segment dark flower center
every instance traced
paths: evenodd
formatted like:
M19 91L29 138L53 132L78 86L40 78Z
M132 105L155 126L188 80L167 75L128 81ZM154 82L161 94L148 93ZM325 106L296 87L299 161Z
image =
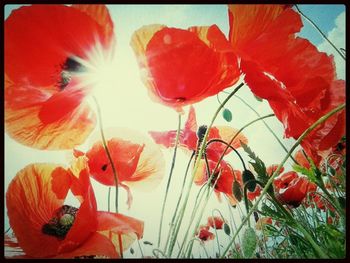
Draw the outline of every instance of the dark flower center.
M74 207L67 205L63 205L62 207L57 210L54 214L54 216L50 219L48 223L43 225L42 228L42 233L53 236L57 237L59 239L64 239L66 235L72 226L74 222L78 209Z
M60 74L60 79L58 83L59 88L62 90L68 85L71 80L72 74L74 72L78 72L82 70L83 68L83 66L78 62L72 58L70 57L68 57L61 67L62 67L62 70Z

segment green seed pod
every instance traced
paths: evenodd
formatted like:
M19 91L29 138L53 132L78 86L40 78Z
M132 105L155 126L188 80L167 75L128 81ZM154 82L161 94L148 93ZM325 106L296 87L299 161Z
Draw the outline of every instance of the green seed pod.
M232 114L230 110L226 108L225 108L223 112L222 113L223 117L227 122L231 122L232 120Z
M244 186L249 180L255 180L255 178L252 172L248 170L244 170L243 173L243 177L242 175L243 181ZM251 181L247 184L247 188L250 192L254 192L256 186L256 182L255 181Z
M250 227L248 227L245 231L243 235L242 244L243 253L246 259L247 258L251 258L253 254L255 251L257 243L257 239L256 234L254 229Z
M229 236L231 232L230 229L229 225L226 223L225 222L223 227L225 234Z

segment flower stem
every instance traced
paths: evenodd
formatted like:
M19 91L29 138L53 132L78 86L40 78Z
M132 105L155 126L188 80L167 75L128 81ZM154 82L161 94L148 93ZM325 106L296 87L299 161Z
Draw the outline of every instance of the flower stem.
M188 190L185 197L185 201L180 211L180 225L183 218L186 208L188 199L189 199L190 190L192 185L193 180L199 166L199 161L200 161L203 154L208 135L211 128L217 116L221 110L224 106L229 100L240 88L244 86L244 83L240 83L234 90L224 101L218 108L214 114L210 124L207 129L202 141L199 152L197 158L195 162L194 168L192 172L192 180L190 180ZM178 233L179 228L175 233L170 243L169 252L169 256L171 256L174 246L176 238L178 234Z
M171 222L168 237L165 246L165 251L167 247L169 242L169 239L174 228L175 220L176 216L179 206L180 203L182 199L184 187L185 187L185 183L187 178L189 168L192 161L195 155L195 151L193 151L191 155L190 159L187 165L184 178L183 183L181 188L180 197L178 200Z
M239 130L237 132L231 139L230 143L227 144L225 149L221 155L221 156L218 161L215 168L214 168L212 173L209 178L208 181L211 181L215 172L218 168L219 164L223 158L227 150L236 137L246 128L252 124L256 122L265 118L272 117L274 116L274 114L271 114L264 116L254 120L245 125ZM201 212L201 215L198 220L194 231L198 228L201 218L205 208L205 205L204 205ZM192 246L190 246L189 254L190 253L191 253ZM209 196L206 201L208 201L210 196Z
M278 174L280 170L289 157L307 135L319 125L325 121L336 113L344 109L345 107L345 103L340 105L336 108L331 111L320 118L301 134L297 141L294 144L270 178L266 184L259 197L251 209L249 213L246 218L245 217L231 241L221 256L222 259L225 256L229 249L231 245L234 241L239 232L248 219L251 213L253 212L260 202L275 178ZM296 222L298 227L300 230L308 240L313 247L317 253L321 258L329 258L324 252L312 238L303 227L302 228L298 222Z
M321 30L313 21L300 10L297 4L295 4L295 6L298 12L314 27L320 34L335 50L345 61L346 58L340 50L333 44Z
M118 178L114 163L113 162L110 152L108 148L103 130L103 128L101 112L97 99L96 100L95 96L92 96L95 102L97 109L97 113L99 121L99 125L102 141L105 151L107 155L112 168L115 184L116 193L115 204L115 210L117 214L118 212Z
M168 194L173 171L175 164L177 149L179 138L180 131L181 127L181 116L179 113L178 118L178 126L176 135L174 152L172 160L172 162L168 179L166 187L166 190L164 198L161 212L161 216L159 229L158 242L158 247L160 246L161 234L162 230L162 226L164 215L165 206Z
M243 159L239 153L236 149L226 142L220 139L214 139L210 140L206 145L206 149L208 146L208 145L214 142L219 142L227 146L236 153L239 158L240 159L244 170L247 170Z

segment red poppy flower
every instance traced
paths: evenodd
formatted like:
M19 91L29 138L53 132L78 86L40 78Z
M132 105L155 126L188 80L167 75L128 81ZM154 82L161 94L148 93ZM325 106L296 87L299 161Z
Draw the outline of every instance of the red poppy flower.
M141 28L134 33L132 37L131 44L137 58L141 71L141 78L147 88L151 98L158 102L181 111L183 106L198 102L208 97L216 94L222 90L233 85L238 79L240 74L238 67L237 59L225 36L215 24L209 27L191 27L187 30L175 28L169 28L163 25L149 25Z
M245 80L254 94L268 101L276 116L283 124L285 128L285 136L297 139L308 127L322 116L345 101L345 81L335 79L335 71L333 58L321 52L307 40L296 36L295 33L299 32L302 26L301 16L286 5L229 5L229 13L230 29L229 38L235 52L241 60L240 65L245 76ZM326 150L335 145L344 134L345 130L345 112L340 112L321 125L303 140L302 145L306 152L317 164L320 160L318 151Z
M34 5L32 6L24 6L12 12L5 22L5 36L4 40L5 50L5 125L6 131L12 138L21 143L28 146L41 149L70 149L77 145L83 143L95 126L96 118L85 99L93 83L90 72L97 55L113 48L113 24L108 11L104 5Z
M314 192L316 189L316 185L308 181L305 177L300 177L294 170L289 172L285 173L279 177L274 180L274 184L276 196L278 200L294 207L298 207L304 199L309 192Z
M214 190L220 202L221 198L220 193L225 194L228 198L231 204L232 205L236 205L238 202L236 198L233 193L233 184L236 180L238 182L241 189L243 184L242 179L242 173L238 170L234 170L226 161L222 160L218 168L211 181L211 186L216 182ZM202 185L208 181L210 175L207 174L207 170L206 165L203 159L199 161L198 168L194 177L194 182L198 185ZM212 173L217 163L208 159L210 173Z
M35 258L69 258L85 256L94 256L119 257L121 248L126 249L130 243L130 238L141 237L143 232L143 225L141 221L118 214L97 211L95 196L89 180L88 171L84 160L79 159L72 168L67 170L57 165L51 164L33 164L27 166L19 172L10 184L6 194L6 202L10 224L18 241L18 245L25 253L24 257ZM80 203L79 209L64 203L70 190ZM116 240L116 236L121 237ZM117 240L121 240L121 245Z
M196 151L198 147L198 143L199 137L202 139L206 131L206 126L200 126L198 129L195 110L193 106L191 106L189 112L188 117L186 121L184 129L180 130L179 142L179 146L183 149L190 151ZM228 126L213 126L209 132L207 141L210 141L212 139L221 139L227 143L231 142L232 137L239 131L235 129ZM157 144L161 144L167 148L175 146L176 132L175 130L170 130L172 131L162 132L150 131L149 133ZM218 142L214 142L209 144L206 150L207 157L214 161L218 160L225 149L226 145ZM248 140L241 132L233 141L231 144L231 146L236 149L241 146L240 140L246 144L248 143ZM229 153L232 151L229 147L225 154Z
M165 163L163 155L159 147L151 140L139 133L128 129L115 128L104 131L107 142L107 145L114 163L118 178L118 184L127 190L128 194L128 205L131 206L132 198L129 188L126 184L133 185L139 181L148 182L147 186L146 190L152 189L150 183L158 184L163 176ZM101 139L93 144L91 148L86 154L91 175L94 179L103 184L109 186L114 186L115 182L112 168L102 143ZM138 187L142 187L142 184L138 184Z
M215 237L215 235L211 232L209 230L209 226L200 226L199 229L196 234L200 240L205 241L213 240Z
M213 228L220 229L222 229L225 222L221 217L215 216L217 217L208 217L208 221L207 225Z

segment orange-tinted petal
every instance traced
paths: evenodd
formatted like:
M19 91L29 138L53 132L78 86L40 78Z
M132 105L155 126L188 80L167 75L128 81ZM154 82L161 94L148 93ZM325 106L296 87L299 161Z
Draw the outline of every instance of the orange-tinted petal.
M62 149L70 149L83 143L94 128L96 121L95 115L87 105L84 103L77 108L58 121L46 125L42 123L39 117L41 106L25 108L19 110L5 109L5 128L8 135L15 140L25 145L36 148L41 149L59 150Z
M41 229L43 225L50 220L55 210L59 208L63 205L64 200L60 194L58 196L52 190L52 184L58 181L52 179L53 172L56 171L55 177L61 175L66 178L66 170L60 169L58 165L43 164L27 165L25 168L18 172L16 176L10 184L6 194L6 202L9 220L11 227L16 235L18 242L28 256L41 257L52 256L56 254L60 241L55 237L43 234Z
M260 36L265 33L269 31L267 30L273 23L285 10L285 6L281 5L254 5L234 4L228 6L229 17L230 27L229 38L235 50L241 50L250 45L252 42L257 41ZM282 28L279 29L284 31L286 26L295 27L294 23L290 24L284 23ZM297 32L301 26L300 21L298 26L293 30ZM266 42L271 39L266 38ZM279 37L277 34L275 38ZM258 46L255 48L259 48Z
M75 8L84 13L89 15L95 22L102 27L103 33L105 39L103 42L107 49L109 44L113 43L114 31L114 27L112 19L106 6L105 5L83 4L73 4L71 7Z
M102 234L97 232L96 232L90 236L81 246L70 252L60 254L55 258L71 258L89 256L97 256L97 258L105 258L103 257L110 258L119 258L120 256L116 251L116 250L111 240Z
M213 126L209 132L208 141L212 139L220 139L227 143L229 143L233 137L237 134L238 130L234 128L232 128L228 126ZM217 161L220 157L226 148L227 147L225 144L218 142L212 142L207 148L207 152L208 158L214 161ZM230 145L234 148L236 149L240 147L241 147L241 145L240 141L241 141L246 144L248 143L248 139L241 133L239 133ZM232 151L229 147L225 153L225 155L231 152Z
M98 231L107 237L109 237L113 243L119 255L121 253L121 249L124 251L129 248L132 243L137 239L135 238L142 239L144 226L143 222L134 218L126 216L125 215L106 212L99 212L98 217L99 222Z
M34 5L32 6L24 6L12 12L5 22L5 74L6 78L5 87L5 122L6 132L17 141L28 146L41 149L70 149L77 145L83 143L92 130L95 124L95 116L86 104L80 105L86 93L81 91L77 93L71 82L73 78L69 73L64 76L63 70L67 70L66 62L73 58L87 59L92 48L101 43L105 45L112 41L113 27L106 7L98 5L74 8L64 5Z
M159 146L138 132L132 130L120 128L112 128L104 131L108 144L109 150L114 161L118 176L119 181L130 185L139 181L147 180L148 183L154 182L154 183L158 184L163 175L164 169L164 158ZM104 184L109 185L115 185L113 173L106 154L101 142L96 142L92 148L86 154L89 160L88 162L91 174L95 179ZM142 187L143 183L138 185L138 187ZM147 190L147 184L143 187Z

